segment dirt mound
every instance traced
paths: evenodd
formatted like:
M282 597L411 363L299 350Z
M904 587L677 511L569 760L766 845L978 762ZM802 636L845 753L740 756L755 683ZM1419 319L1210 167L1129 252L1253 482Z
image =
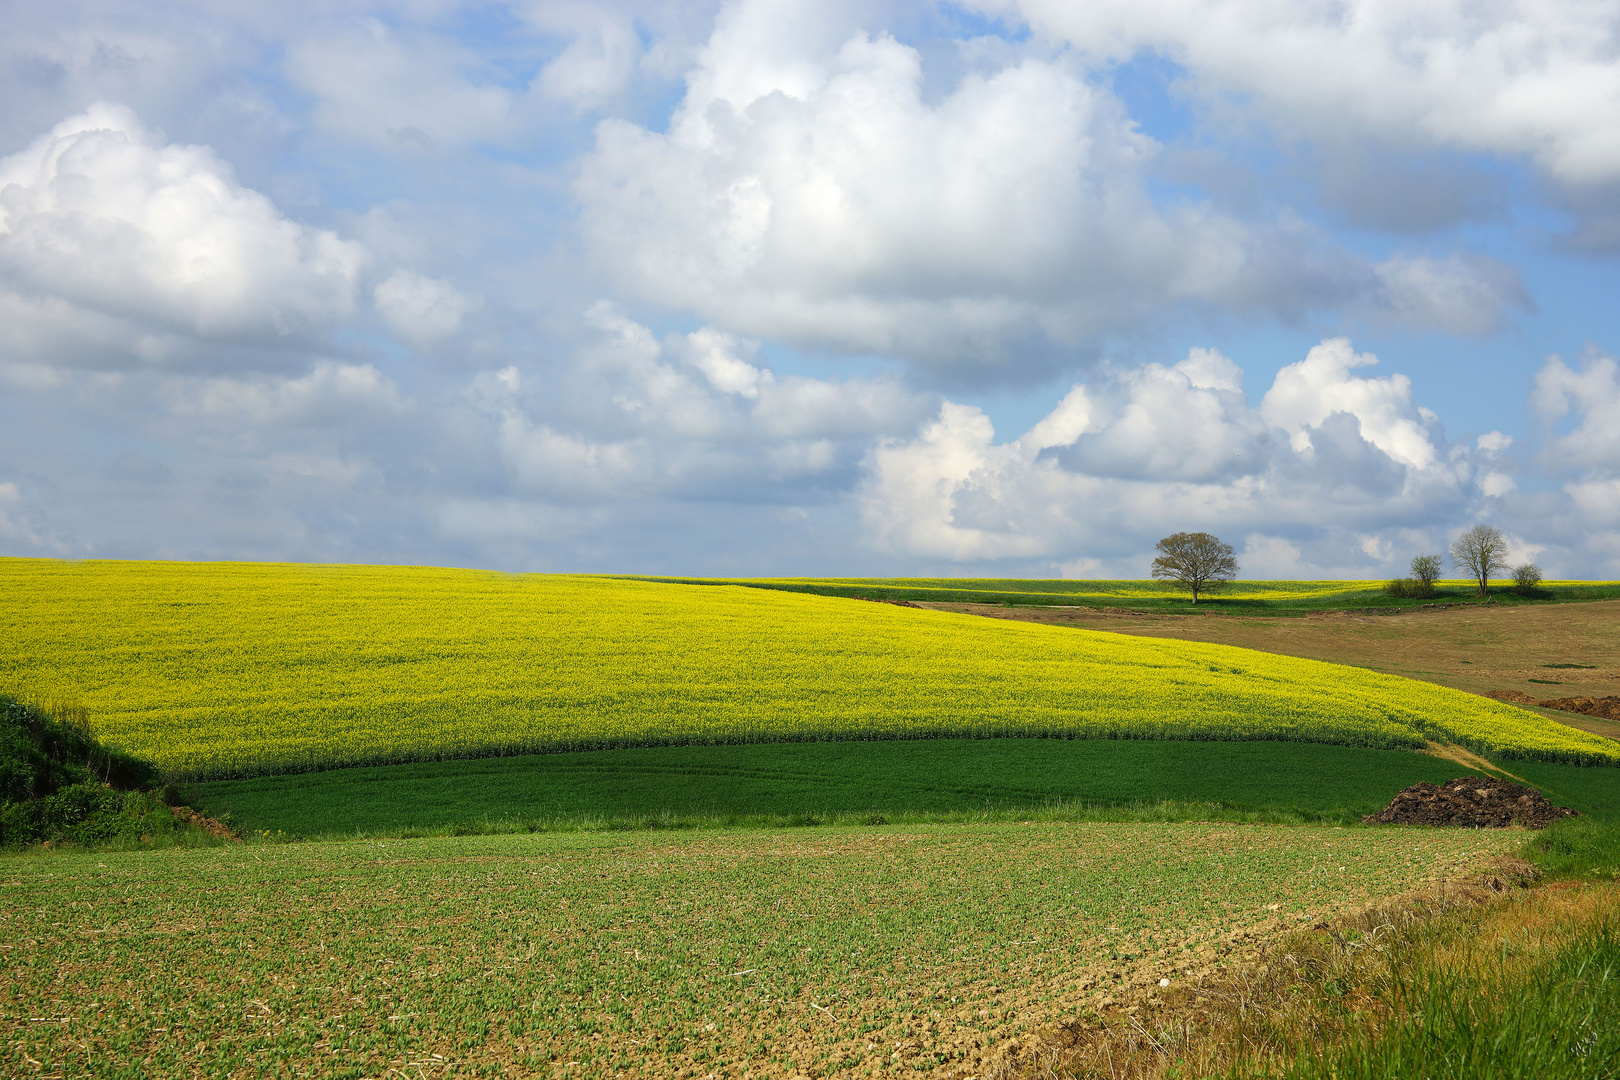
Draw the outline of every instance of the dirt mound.
M234 833L228 826L218 820L207 817L192 808L184 806L171 807L171 812L174 818L183 820L195 827L200 828L214 836L239 842L241 838Z
M1447 782L1444 786L1421 782L1401 790L1384 810L1363 819L1365 823L1397 823L1476 828L1501 828L1516 823L1528 828L1543 828L1557 820L1580 815L1572 809L1554 806L1534 789L1496 778L1464 777Z
M888 604L901 607L921 609L920 605L906 600L882 598L878 597L854 596L853 599L871 602Z
M1517 704L1531 704L1546 708L1579 713L1613 721L1620 721L1620 696L1609 696L1596 698L1583 696L1557 699L1538 699L1516 689L1486 691L1482 696L1500 701Z
M1599 698L1579 697L1543 700L1537 703L1542 707L1584 714L1613 721L1620 721L1620 696L1608 696Z

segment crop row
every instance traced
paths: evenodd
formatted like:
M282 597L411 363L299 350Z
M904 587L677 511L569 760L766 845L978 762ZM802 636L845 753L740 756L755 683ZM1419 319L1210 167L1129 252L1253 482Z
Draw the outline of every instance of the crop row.
M739 587L696 587L597 577L504 574L425 568L2 560L0 690L84 703L103 741L152 758L179 777L230 776L355 764L591 747L796 740L1030 736L1227 740L1291 740L1391 748L1453 741L1490 755L1583 763L1620 763L1617 744L1473 695L1357 669L1215 645L1128 637Z

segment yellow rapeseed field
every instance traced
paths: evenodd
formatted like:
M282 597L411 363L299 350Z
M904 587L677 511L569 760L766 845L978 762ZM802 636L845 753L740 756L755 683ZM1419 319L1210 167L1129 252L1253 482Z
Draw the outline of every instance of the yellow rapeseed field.
M679 585L590 576L520 575L429 568L0 559L0 693L85 704L101 737L186 776L218 776L353 763L599 746L796 739L1027 735L1211 739L1283 739L1391 747L1453 741L1496 756L1620 764L1620 746L1511 707L1448 689L1357 669L1215 645L1138 638L741 587Z

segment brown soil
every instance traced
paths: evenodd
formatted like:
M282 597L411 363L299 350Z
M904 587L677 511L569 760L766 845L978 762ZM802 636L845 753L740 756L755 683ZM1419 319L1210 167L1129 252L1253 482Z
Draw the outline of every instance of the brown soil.
M1580 697L1545 700L1538 702L1542 707L1583 714L1613 721L1620 722L1620 696L1607 696L1602 698Z
M1536 708L1557 709L1548 718L1592 733L1620 739L1620 718L1611 713L1567 709L1567 703L1588 699L1599 702L1620 693L1620 600L1535 605L1457 604L1404 609L1383 616L1365 612L1327 612L1298 616L1269 616L1146 612L1120 608L1060 607L1008 607L990 604L924 603L918 607L1143 636L1218 643L1355 666L1435 683ZM1551 692L1561 696L1538 705Z
M171 812L174 818L183 820L194 827L199 828L219 838L240 842L241 838L222 822L205 816L192 808L184 806L171 807Z
M876 597L858 596L852 597L852 599L870 602L882 603L907 608L920 608L923 606L907 600Z
M1543 828L1555 821L1579 815L1577 811L1553 805L1534 789L1496 778L1464 777L1447 782L1444 786L1424 782L1402 789L1384 810L1363 819L1365 823L1396 823L1473 828L1504 828L1514 824L1529 828Z

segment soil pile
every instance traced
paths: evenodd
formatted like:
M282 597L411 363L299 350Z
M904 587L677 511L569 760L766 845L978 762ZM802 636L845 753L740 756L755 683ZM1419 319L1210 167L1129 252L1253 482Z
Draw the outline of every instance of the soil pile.
M1620 696L1596 697L1577 697L1545 700L1538 702L1542 707L1584 714L1613 721L1620 721Z
M186 806L171 807L171 814L176 820L180 820L220 838L240 842L241 838L222 822L205 816L194 809Z
M920 605L907 600L860 596L854 596L853 599L871 602L882 603L909 608L916 608L920 609Z
M1481 777L1463 777L1447 782L1444 786L1423 782L1402 789L1384 810L1363 819L1365 823L1397 823L1476 828L1501 828L1516 823L1528 828L1543 828L1557 820L1580 815L1572 809L1554 806L1536 790L1501 779Z
M1592 697L1583 696L1555 699L1538 699L1517 690L1491 690L1482 695L1500 701L1518 704L1531 704L1546 708L1579 713L1613 721L1620 721L1620 696Z

